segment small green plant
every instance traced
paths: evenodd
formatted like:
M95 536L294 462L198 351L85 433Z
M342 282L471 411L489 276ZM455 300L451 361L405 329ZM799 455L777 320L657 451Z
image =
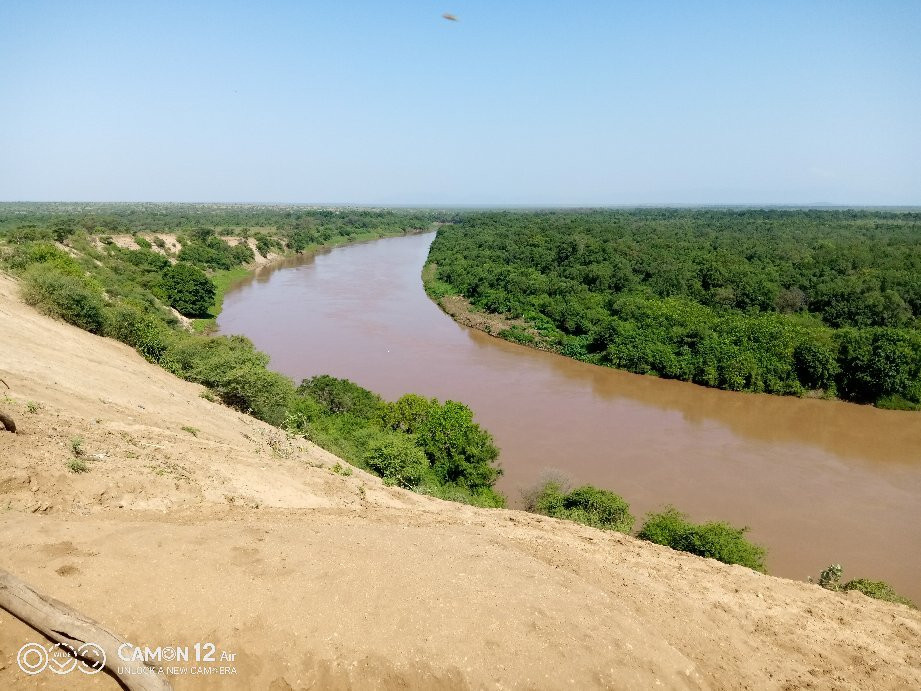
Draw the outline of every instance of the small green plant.
M331 467L331 471L336 474L347 477L352 475L352 468L348 466L343 466L341 463L337 462Z
M211 391L206 389L200 392L199 396L205 400L211 402L215 402L215 396Z
M287 458L291 456L292 450L290 443L287 442L291 437L280 432L272 431L266 435L266 442L274 457Z
M913 602L895 592L890 585L882 581L872 581L864 578L850 580L842 585L841 580L844 571L840 564L832 564L822 571L817 580L818 585L826 589L837 592L845 592L853 590L860 592L869 597L881 600L905 605L911 608L917 608Z
M191 426L182 426L181 429L186 432L190 434L194 437L198 437L199 429Z
M79 458L84 455L84 451L83 446L84 440L80 437L75 437L70 440L70 448L74 456Z
M841 590L840 580L844 571L840 564L832 564L822 571L818 579L818 584L824 588L835 591Z
M80 458L73 458L68 461L67 466L68 470L73 473L77 474L87 472L89 471L89 468L85 461Z
M41 404L34 401L29 401L26 406L28 413L32 414L36 414L41 408Z

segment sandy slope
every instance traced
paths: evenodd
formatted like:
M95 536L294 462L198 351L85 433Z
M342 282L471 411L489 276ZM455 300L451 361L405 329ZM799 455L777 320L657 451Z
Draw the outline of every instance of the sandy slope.
M0 433L0 566L150 648L208 642L235 654L236 677L175 677L176 688L651 688L921 688L921 613L858 595L840 596L811 585L769 577L601 531L518 512L478 510L388 488L359 470L345 478L328 469L337 460L322 450L199 396L201 388L174 378L125 347L38 315L17 300L15 283L0 275L0 375L12 388L0 391L0 407L15 415L22 434ZM116 687L108 677L38 675L27 679L15 665L18 648L41 637L0 612L0 688ZM90 472L78 475L66 471L72 437L81 436ZM36 413L26 412L29 400L41 404Z

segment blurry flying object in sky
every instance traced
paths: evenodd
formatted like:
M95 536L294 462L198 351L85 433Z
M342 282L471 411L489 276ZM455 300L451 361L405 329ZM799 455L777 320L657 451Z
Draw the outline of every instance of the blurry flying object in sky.
M447 20L456 22L458 19L454 14L448 13L447 12L442 14L442 17Z

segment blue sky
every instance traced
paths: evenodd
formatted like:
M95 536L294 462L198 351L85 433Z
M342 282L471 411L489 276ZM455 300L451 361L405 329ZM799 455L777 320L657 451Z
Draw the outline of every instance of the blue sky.
M921 1L863 2L672 2L451 0L290 2L59 2L3 0L0 9L0 200L195 201L416 204L921 204ZM454 12L460 22L442 20L441 12Z

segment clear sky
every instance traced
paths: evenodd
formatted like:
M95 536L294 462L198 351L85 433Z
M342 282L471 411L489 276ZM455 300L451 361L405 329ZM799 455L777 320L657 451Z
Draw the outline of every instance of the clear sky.
M552 205L750 203L761 204L921 204L921 1L691 1L486 0L175 2L1 0L0 10L0 200L199 201L394 204L523 204ZM458 23L441 19L443 11L456 14Z

